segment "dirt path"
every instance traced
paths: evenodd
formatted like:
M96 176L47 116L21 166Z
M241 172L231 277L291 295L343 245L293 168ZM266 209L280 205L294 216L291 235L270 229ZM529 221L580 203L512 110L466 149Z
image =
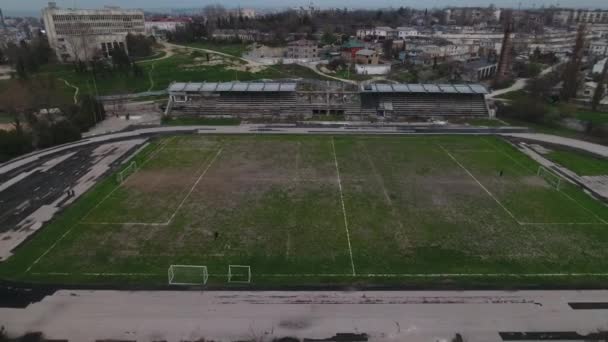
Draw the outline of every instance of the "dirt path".
M160 44L164 46L163 47L162 51L166 52L165 53L165 55L155 59L144 60L135 62L136 63L141 64L139 63L155 62L169 58L174 55L174 52L169 48L168 44L163 42Z
M153 88L155 84L154 81L153 73L155 68L156 62L152 63L150 70L148 74L149 75L149 79L150 85L147 91L149 92L152 91Z
M167 46L175 48L179 48L195 50L218 55L229 58L237 59L245 62L252 66L264 66L264 65L255 61L241 57L232 55L215 50L213 50L202 48L192 47L188 46L169 43L165 43L166 45Z
M63 81L67 86L72 88L76 91L74 91L73 100L74 104L77 104L78 102L79 87L76 86L70 83L66 80L62 78L59 78L59 80Z
M518 78L513 85L507 88L495 90L486 97L492 98L511 92L523 89L527 84L530 79L528 78ZM552 71L562 63L558 63L553 66L543 69L539 74L539 76L544 76Z
M325 77L329 78L342 82L351 84L358 85L357 81L350 80L341 78L327 74L324 73L318 70L316 67L318 63L312 64L303 63L299 63L299 65L306 67L315 72L315 73Z

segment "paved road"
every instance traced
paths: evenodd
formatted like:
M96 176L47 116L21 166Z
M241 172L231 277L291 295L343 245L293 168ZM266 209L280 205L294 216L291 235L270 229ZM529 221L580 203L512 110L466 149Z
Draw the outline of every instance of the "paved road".
M507 88L501 89L496 90L489 94L488 95L489 98L493 98L506 93L523 89L526 85L529 79L530 78L519 78L515 80L514 84ZM539 76L543 76L547 74L552 71L562 63L559 63L555 65L544 69L539 73Z
M521 291L517 292L485 291L456 292L452 291L336 292L172 292L61 291L23 309L0 309L0 323L14 333L42 330L49 338L67 338L73 341L80 341L111 338L143 341L162 340L173 341L202 338L217 340L249 339L270 341L274 337L293 336L301 338L327 338L339 333L367 333L372 341L449 341L459 332L467 342L487 342L502 341L499 332L537 332L542 331L590 333L608 329L608 316L606 310L573 310L568 302L603 302L608 298L608 291Z
M608 158L608 146L601 145L580 140L569 138L553 135L538 133L508 133L502 135L543 143L547 143L575 148Z

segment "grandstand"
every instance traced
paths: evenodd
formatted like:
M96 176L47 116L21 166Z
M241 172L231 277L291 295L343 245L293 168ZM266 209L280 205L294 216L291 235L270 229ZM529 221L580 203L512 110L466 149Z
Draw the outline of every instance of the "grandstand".
M249 118L284 119L289 118L302 119L327 115L342 116L346 120L369 120L374 118L382 120L400 121L428 117L478 117L489 116L485 99L486 89L483 85L475 84L367 84L354 89L350 86L328 82L299 81L301 82L274 82L172 83L169 88L169 100L165 114L175 116L234 117Z

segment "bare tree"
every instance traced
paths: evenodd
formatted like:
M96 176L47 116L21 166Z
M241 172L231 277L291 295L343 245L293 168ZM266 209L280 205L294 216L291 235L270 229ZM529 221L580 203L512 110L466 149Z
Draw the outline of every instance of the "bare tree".
M571 58L567 65L562 79L563 83L561 94L562 99L567 101L568 100L575 97L577 92L580 80L580 69L582 61L585 45L586 26L582 23L578 28L577 35Z
M604 95L605 89L605 83L608 82L608 60L606 60L603 67L602 71L598 80L598 84L593 96L592 101L592 109L595 111L598 107Z
M22 129L22 124L29 112L33 111L32 103L29 90L26 81L18 81L12 82L0 93L0 98L1 110L5 112L11 116L16 130L20 132Z

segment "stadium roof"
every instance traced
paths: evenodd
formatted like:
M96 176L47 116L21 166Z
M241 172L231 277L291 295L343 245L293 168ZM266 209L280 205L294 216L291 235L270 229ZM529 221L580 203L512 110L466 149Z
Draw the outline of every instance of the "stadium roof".
M466 94L489 94L488 90L482 84L388 84L372 83L374 84L362 85L360 89L362 93L443 93Z
M205 82L199 83L191 82L187 83L181 82L174 82L169 86L168 91L171 92L292 92L296 90L296 82Z

